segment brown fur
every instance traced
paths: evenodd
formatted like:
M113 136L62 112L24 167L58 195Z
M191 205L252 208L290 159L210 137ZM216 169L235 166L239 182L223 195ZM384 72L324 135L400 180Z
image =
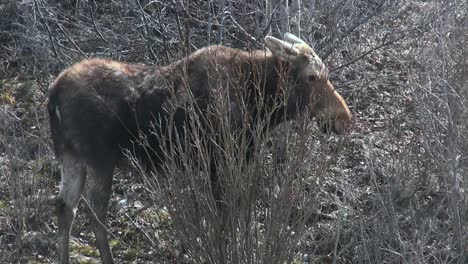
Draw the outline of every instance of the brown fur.
M345 102L334 89L324 71L313 80L309 76L306 58L290 62L281 61L268 51L242 51L221 46L210 46L197 51L186 58L164 67L122 63L105 59L91 59L80 62L63 71L51 86L48 106L52 138L56 155L63 165L74 164L73 168L63 169L61 190L57 198L57 211L59 222L60 250L59 259L61 263L68 263L68 239L75 208L82 189L80 184L76 185L74 179L85 180L80 176L85 166L90 169L92 183L88 195L90 203L90 216L103 263L113 263L107 239L107 230L101 225L106 223L107 205L110 196L113 170L122 157L122 149L131 149L136 156L146 163L161 164L158 138L150 133L153 124L157 124L163 131L170 121L182 133L182 126L190 120L191 114L187 109L192 94L196 101L199 115L217 115L211 111L216 101L223 100L231 117L231 129L237 129L246 123L240 111L242 105L246 105L250 117L248 122L254 125L257 118L265 118L265 113L273 112L270 126L295 116L298 111L311 110L330 129L340 133L348 126L351 116ZM140 133L146 134L153 151L150 155L139 145L134 143Z

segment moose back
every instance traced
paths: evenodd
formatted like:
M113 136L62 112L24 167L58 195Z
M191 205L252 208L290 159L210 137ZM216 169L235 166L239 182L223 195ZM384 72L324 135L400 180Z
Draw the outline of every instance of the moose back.
M346 131L351 122L351 114L345 102L329 81L326 67L311 47L293 34L285 34L284 40L268 36L265 40L266 50L244 51L221 46L209 46L196 51L185 58L166 66L149 66L125 63L104 59L91 59L80 62L63 71L51 86L48 105L51 134L55 153L62 166L60 190L56 200L59 234L59 263L68 263L70 232L78 202L81 196L86 178L89 182L87 193L89 201L88 213L103 263L114 263L108 240L107 230L105 226L112 183L113 171L123 156L123 150L129 149L144 162L160 165L165 160L159 155L160 137L151 136L156 125L161 132L170 125L182 134L188 121L195 113L187 110L189 105L207 119L216 114L212 109L221 100L229 117L230 127L234 130L268 116L270 127L305 112L314 116L322 130L340 134ZM141 135L148 135L149 145L155 150L150 154L135 143ZM241 111L241 105L247 110L249 121ZM249 144L257 144L252 139Z

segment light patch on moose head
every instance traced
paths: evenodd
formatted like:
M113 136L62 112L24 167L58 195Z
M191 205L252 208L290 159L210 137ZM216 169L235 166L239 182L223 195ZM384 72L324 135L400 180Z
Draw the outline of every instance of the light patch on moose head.
M295 73L293 77L297 78L295 89L301 91L301 100L311 100L306 103L311 111L311 115L317 117L321 129L326 132L333 131L339 134L344 133L350 125L352 121L352 117L348 107L339 93L335 91L333 86L328 79L328 71L325 65L313 49L313 48L306 43L301 39L287 32L282 40L269 36L265 37L265 44L275 57L288 63L292 70L291 72Z

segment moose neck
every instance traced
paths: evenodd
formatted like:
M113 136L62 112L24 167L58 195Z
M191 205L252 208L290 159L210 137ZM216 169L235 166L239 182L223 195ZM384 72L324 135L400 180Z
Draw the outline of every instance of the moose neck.
M169 65L158 68L158 73L166 83L176 89L187 84L191 86L192 92L196 92L200 90L199 83L190 83L194 80L202 79L204 74L214 74L219 70L221 72L225 71L229 76L240 75L238 83L246 86L240 89L245 91L243 99L250 107L250 111L253 116L257 118L266 118L267 115L271 115L270 125L274 126L286 119L290 119L294 117L299 109L298 105L303 98L295 91L293 78L290 77L291 68L289 63L280 60L268 51L262 50L257 50L248 52L217 46L211 48L220 50L214 51L208 50L204 55L215 56L206 61L213 64L199 65L201 61L205 61L196 53ZM211 85L223 78L215 78L215 81L211 80L209 81ZM205 92L210 93L210 87L205 87ZM199 76L192 76L192 74L203 74ZM188 78L184 81L183 82L183 78ZM203 67L208 71L205 72Z
M273 56L267 58L267 69L265 69L267 73L267 77L265 80L265 86L269 88L265 88L265 97L272 99L269 108L270 113L273 113L270 125L275 126L284 121L294 118L300 110L302 110L303 101L308 99L301 95L296 87L296 81L294 76L291 76L291 68L290 64L279 59Z

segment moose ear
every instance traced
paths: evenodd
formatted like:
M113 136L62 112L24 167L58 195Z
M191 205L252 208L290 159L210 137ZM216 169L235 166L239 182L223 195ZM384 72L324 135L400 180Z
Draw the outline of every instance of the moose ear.
M281 60L288 61L294 60L299 55L299 51L295 48L293 43L288 43L279 39L278 39L274 37L269 36L265 37L265 44L275 56L281 59Z
M307 43L298 37L291 33L285 33L283 37L284 40L290 43L296 44L300 44L310 46Z

